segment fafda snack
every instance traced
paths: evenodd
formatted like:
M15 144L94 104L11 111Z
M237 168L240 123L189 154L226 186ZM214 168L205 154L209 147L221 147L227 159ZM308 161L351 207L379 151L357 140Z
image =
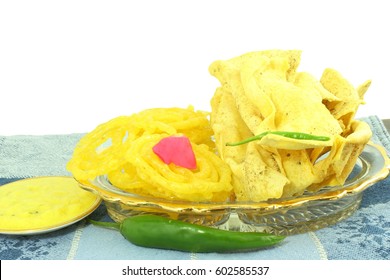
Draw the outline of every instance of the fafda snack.
M305 191L315 191L325 186L337 186L343 184L352 170L358 157L371 136L371 130L367 124L354 118L359 105L363 103L364 95L370 85L370 80L356 88L334 69L325 69L321 78L317 79L309 73L298 71L302 51L294 50L268 50L248 53L228 60L219 60L212 63L209 68L210 73L219 80L220 84L211 99L211 112L195 111L193 107L183 108L152 108L127 116L120 116L98 126L80 140L67 167L78 181L84 184L91 184L96 177L105 175L113 185L127 192L167 199L203 202L221 202L231 200L257 202L300 195Z
M353 119L358 108L363 101L363 97L370 84L369 80L356 89L334 69L326 69L319 81L308 73L297 71L302 51L294 50L272 50L248 53L238 57L223 61L215 61L209 68L210 73L218 79L221 85L216 90L211 102L212 107L211 122L219 155L232 169L234 191L237 201L263 201L268 199L288 197L301 194L306 190L316 190L324 186L342 185L352 170L360 153L371 136L371 130L366 123ZM326 137L327 141L309 139L295 139L272 133L268 133L258 141L253 141L242 145L230 146L225 144L239 141L270 131L298 132L310 135L320 135Z

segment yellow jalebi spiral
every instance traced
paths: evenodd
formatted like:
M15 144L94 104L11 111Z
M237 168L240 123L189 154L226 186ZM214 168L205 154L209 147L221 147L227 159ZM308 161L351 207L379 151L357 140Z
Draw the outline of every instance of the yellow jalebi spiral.
M212 139L213 132L208 118L209 113L202 111L197 111L191 106L185 109L181 108L154 108L145 110L129 116L120 116L98 126L80 140L75 149L72 157L66 167L78 181L88 184L100 175L107 175L113 185L126 191L144 195L152 195L158 197L180 199L195 201L224 201L231 193L230 170L225 164L215 153L215 145ZM151 142L145 139L160 139L165 135L185 135L190 140L197 158L198 167L196 171L163 163L152 151ZM156 161L149 162L145 159L150 157ZM157 170L152 172L147 166ZM142 147L148 146L149 151ZM195 178L193 184L189 181ZM167 177L160 176L164 173ZM179 183L184 185L178 187Z
M183 108L154 108L145 110L130 116L120 116L98 126L80 140L75 149L72 157L67 165L67 169L72 172L76 179L84 182L92 179L97 176L107 174L112 171L117 169L124 164L124 159L123 155L132 141L137 138L145 134L165 133L169 134L182 133L195 143L204 143L213 147L214 143L211 141L212 131L209 122L207 112L193 110L195 109L191 106L185 109Z
M197 168L192 170L171 164L166 164L153 152L152 148L162 139L169 135L164 134L155 134L151 135L145 135L133 141L131 146L126 155L128 163L132 165L129 169L134 168L130 174L119 183L117 176L114 180L119 188L123 188L129 191L133 188L136 189L142 189L151 195L168 199L195 201L224 201L228 199L232 190L230 169L207 145L191 143L197 162Z
M135 121L133 129L137 129L145 134L153 134L166 133L170 135L177 134L181 134L185 135L193 142L199 144L206 144L214 148L214 142L210 141L213 134L208 117L210 113L203 111L194 111L194 108L191 106L186 109L180 108L153 108L145 110L133 115Z
M123 164L123 157L121 157L121 151L125 142L135 138L135 134L129 133L129 131L135 132L132 128L133 117L122 116L111 120L98 126L91 132L87 134L79 141L74 150L73 155L69 162L67 164L67 168L73 175L76 179L82 182L86 182L93 179L97 176L105 174L116 169Z

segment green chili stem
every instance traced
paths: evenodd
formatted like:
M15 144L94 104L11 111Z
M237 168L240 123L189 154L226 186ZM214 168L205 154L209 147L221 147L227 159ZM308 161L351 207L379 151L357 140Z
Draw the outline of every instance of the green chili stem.
M298 132L278 131L267 131L262 133L248 138L238 142L230 143L226 143L226 146L236 146L248 143L254 141L262 139L265 136L269 134L273 134L278 135L289 138L301 140L308 140L325 141L329 141L330 137L325 136L321 136L304 133Z
M107 222L97 221L89 219L88 221L92 224L103 227L109 228L113 228L119 230L120 230L120 225L119 223L111 222Z

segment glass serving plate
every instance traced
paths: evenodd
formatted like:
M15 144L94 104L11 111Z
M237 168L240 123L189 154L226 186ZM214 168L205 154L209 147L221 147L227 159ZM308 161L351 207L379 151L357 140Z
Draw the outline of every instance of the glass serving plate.
M336 187L325 187L315 192L306 192L300 196L283 199L275 199L262 202L231 202L213 203L207 202L203 203L183 201L173 201L152 197L147 197L126 192L111 185L106 176L99 176L89 185L80 184L82 188L96 193L101 196L106 205L110 217L118 223L127 217L146 213L160 215L197 224L205 225L233 231L259 231L285 235L289 235L316 230L336 223L348 217L358 209L362 198L362 192L377 182L386 178L389 173L390 161L383 147L373 143L368 143L357 161L353 170L344 185Z

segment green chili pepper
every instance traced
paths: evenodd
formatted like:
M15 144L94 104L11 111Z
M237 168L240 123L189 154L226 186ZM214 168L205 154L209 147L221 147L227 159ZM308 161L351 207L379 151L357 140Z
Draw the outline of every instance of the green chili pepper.
M236 146L248 143L252 141L260 140L261 139L265 136L269 134L273 134L278 135L289 138L297 139L302 140L308 140L325 141L329 141L331 137L324 136L320 136L304 133L298 132L278 131L267 131L257 135L253 136L246 139L242 141L233 143L226 143L226 146Z
M93 224L100 226L115 228L130 242L138 246L192 252L227 252L253 250L271 246L276 244L283 240L286 236L281 236L258 232L239 232L222 230L171 219L155 215L140 215L126 218L121 223L90 221Z

